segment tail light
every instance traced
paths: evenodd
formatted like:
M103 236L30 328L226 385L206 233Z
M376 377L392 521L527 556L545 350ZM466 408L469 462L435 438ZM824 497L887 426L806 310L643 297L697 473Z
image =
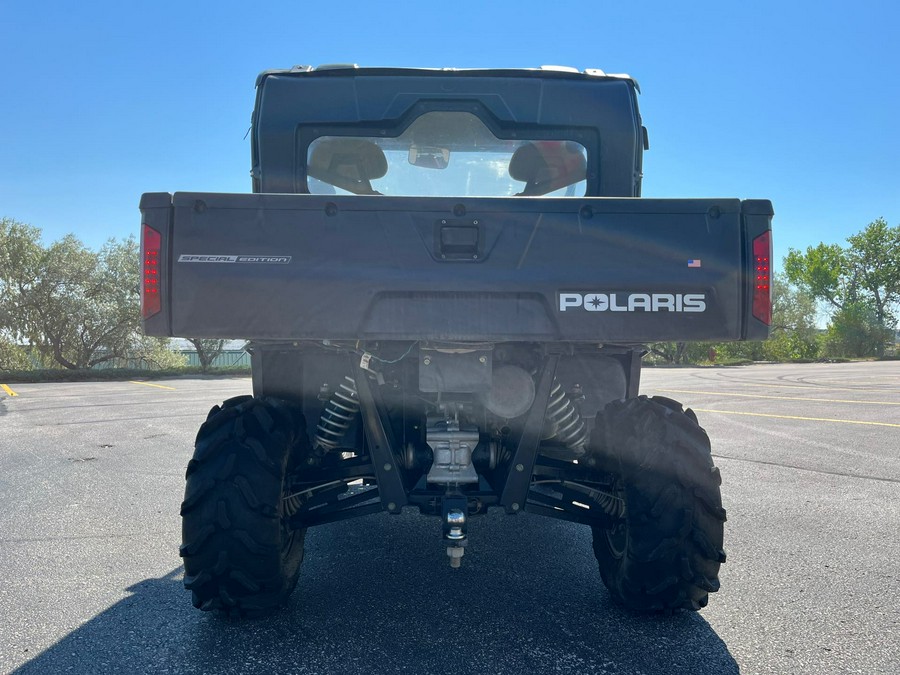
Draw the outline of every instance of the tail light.
M766 325L771 325L772 312L771 291L771 231L768 231L753 239L754 277L752 315Z
M161 311L160 282L160 260L161 234L144 223L142 231L141 249L142 265L141 306L143 319L145 319Z

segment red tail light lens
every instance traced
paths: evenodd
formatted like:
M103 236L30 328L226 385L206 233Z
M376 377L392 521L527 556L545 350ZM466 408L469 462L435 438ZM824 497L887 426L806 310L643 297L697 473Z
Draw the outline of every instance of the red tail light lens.
M771 293L771 232L767 231L753 240L754 274L753 298L752 315L766 325L771 325L772 312Z
M142 230L141 250L142 262L142 274L141 297L142 317L145 319L161 311L160 282L160 260L161 238L160 233L145 224Z

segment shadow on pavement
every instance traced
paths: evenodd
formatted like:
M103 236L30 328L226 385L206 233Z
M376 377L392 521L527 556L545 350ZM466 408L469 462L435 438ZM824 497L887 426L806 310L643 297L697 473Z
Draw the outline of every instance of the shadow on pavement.
M203 673L518 673L680 673L727 675L740 672L726 646L700 614L679 614L669 617L636 616L613 607L603 587L590 550L590 532L585 528L526 515L510 517L497 513L471 523L471 543L461 570L452 572L440 544L438 520L412 515L380 515L311 530L299 589L285 610L262 620L235 622L194 610L181 584L181 568L161 578L145 580L127 589L133 594L100 614L15 671L19 674L60 672Z

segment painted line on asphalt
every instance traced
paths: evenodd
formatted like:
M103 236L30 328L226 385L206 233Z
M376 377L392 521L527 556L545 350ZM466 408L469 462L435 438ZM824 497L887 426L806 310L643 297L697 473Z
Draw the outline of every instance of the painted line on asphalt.
M813 401L835 403L851 403L877 405L900 406L900 402L869 401L859 400L826 399L822 398L792 397L755 394L729 393L700 390L678 389L657 389L656 391L672 393L687 393L706 394L718 396L723 396L782 400L805 401Z
M8 385L4 384L0 384L0 388L1 388L11 397L16 397L19 395L11 389Z
M698 408L693 408L694 412L713 413L732 415L752 416L772 418L807 421L813 421L877 426L900 428L900 424L880 422L850 420L830 418L821 418L797 416L792 416L762 413L706 409Z
M129 383L134 384L141 385L169 390L177 390L176 388L168 386L151 383L147 382L135 381L129 381Z
M754 383L742 382L725 379L716 380L716 381L739 387L764 387L769 389L778 388L789 388L812 389L820 391L827 390L841 391L864 392L881 393L886 392L891 393L900 392L900 389L894 388L872 388L866 389L859 387L855 388L841 387L834 387L827 385L807 385L778 383L774 382L770 383Z

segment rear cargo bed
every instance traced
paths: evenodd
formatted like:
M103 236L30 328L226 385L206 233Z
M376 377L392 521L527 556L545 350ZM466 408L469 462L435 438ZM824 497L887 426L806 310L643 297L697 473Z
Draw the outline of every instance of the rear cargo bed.
M766 327L750 316L751 266L747 256L752 239L770 228L771 203L733 199L507 198L427 198L261 194L147 193L141 200L143 223L161 233L161 312L145 320L145 330L152 335L262 339L536 340L541 341L641 342L663 340L728 340L765 337Z

